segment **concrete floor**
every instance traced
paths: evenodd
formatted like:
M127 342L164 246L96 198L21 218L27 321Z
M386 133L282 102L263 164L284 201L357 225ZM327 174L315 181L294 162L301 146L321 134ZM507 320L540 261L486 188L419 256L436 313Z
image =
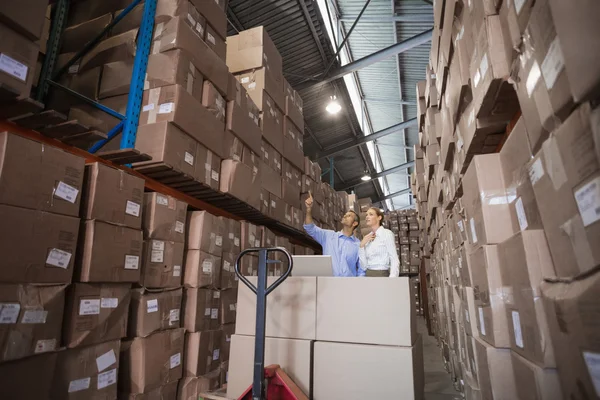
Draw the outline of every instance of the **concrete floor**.
M440 349L434 336L429 336L427 332L426 323L424 317L417 317L417 326L418 332L422 334L423 340L423 349L425 380L425 400L459 400L463 399L462 395L454 389L450 374L445 370L443 360Z

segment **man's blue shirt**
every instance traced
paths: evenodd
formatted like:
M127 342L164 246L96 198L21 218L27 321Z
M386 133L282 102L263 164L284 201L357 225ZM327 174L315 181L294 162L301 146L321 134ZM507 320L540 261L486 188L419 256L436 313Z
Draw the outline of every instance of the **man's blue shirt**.
M341 232L337 232L320 228L313 224L305 224L304 228L308 234L316 240L323 247L323 255L328 255L332 257L333 275L339 277L343 277L364 276L365 274L359 266L359 248L360 240L353 236L349 237L345 235Z

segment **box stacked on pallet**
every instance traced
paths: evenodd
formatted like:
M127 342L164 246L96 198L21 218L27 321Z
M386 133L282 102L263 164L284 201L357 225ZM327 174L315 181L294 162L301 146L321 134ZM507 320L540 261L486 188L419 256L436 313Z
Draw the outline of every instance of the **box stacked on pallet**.
M431 56L436 83L429 72L426 82L418 84L420 136L415 151L417 164L412 187L428 240L423 249L426 254L431 250L431 264L429 300L432 323L451 372L468 399L482 397L531 398L595 397L593 345L577 336L582 332L597 333L597 329L586 322L600 303L591 294L598 287L597 271L600 257L592 244L598 236L598 186L599 166L596 129L600 113L592 107L600 92L600 74L595 66L596 52L572 52L565 44L597 36L598 27L592 14L597 15L600 8L580 5L567 11L561 1L548 0L522 3L484 1L465 4L449 0L437 3L436 26ZM430 147L440 145L439 161L431 171ZM587 43L590 49L598 49L597 41ZM586 303L585 310L573 306Z

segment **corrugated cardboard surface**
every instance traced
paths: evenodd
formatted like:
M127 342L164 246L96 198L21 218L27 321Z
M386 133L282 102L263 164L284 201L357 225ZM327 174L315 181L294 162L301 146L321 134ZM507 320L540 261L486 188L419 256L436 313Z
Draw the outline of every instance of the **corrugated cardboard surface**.
M282 190L281 185L282 181L281 178L281 174L277 172L271 168L265 163L263 163L260 168L261 172L261 187L265 189L270 193L275 195L281 198Z
M245 250L250 248L261 247L262 239L262 234L260 228L258 226L246 221L241 221L241 250Z
M69 348L93 345L104 341L115 340L125 337L131 299L130 284L95 284L75 283L68 288L67 295L63 336L63 344Z
M181 286L182 278L183 274L184 244L170 241L152 239L144 241L144 246L140 278L140 284L145 287L150 288L172 288Z
M178 383L183 380L177 380L172 382L156 388L157 389L150 390L145 393L127 393L119 392L119 397L129 400L154 400L173 399L177 398L178 392Z
M219 329L219 299L217 291L204 288L189 288L185 287L184 292L183 303L182 307L183 313L183 323L187 332L196 332Z
M141 229L142 215L142 207L144 192L144 180L121 170L97 162L86 166L84 183L82 207L82 217L89 220L93 219L137 229Z
M525 399L541 399L558 400L563 399L559 377L557 370L552 368L542 368L511 351L511 353L518 398Z
M408 278L404 277L396 279L359 279L324 277L317 277L317 305L316 326L317 340L385 345L412 346L417 338L414 308L411 304L412 294ZM355 293L362 293L358 297Z
M229 361L230 357L230 352L232 336L234 335L235 331L235 322L230 324L223 325L219 328L223 331L222 337L221 350L221 362L225 362Z
M0 288L0 303L2 303L2 328L0 332L0 340L1 346L0 361L14 360L41 353L57 350L60 346L60 341L65 300L65 293L66 285L54 286L39 286L2 284Z
M513 371L511 352L509 349L498 349L475 337L475 349L477 366L478 382L484 399L494 399L498 398L505 399L514 399L518 398L516 389L515 378Z
M236 322L237 307L237 303L238 289L220 290L220 308L219 315L221 324L228 324Z
M70 283L74 271L75 257L79 228L79 219L50 213L9 206L0 205L0 253L4 255L0 260L0 278L3 282Z
M254 177L251 168L239 161L229 160L223 160L221 166L221 175L220 190L221 192L228 193L237 198L248 203L250 202L250 198L257 196L252 196L253 192L256 192L257 187L254 183Z
M226 3L222 0L211 2L202 1L198 0L192 0L192 3L197 9L215 29L216 33L223 38L226 38L227 34L227 21L224 9Z
M271 337L289 338L314 340L316 337L317 287L317 277L289 277L274 291L267 297L266 336ZM236 334L249 335L254 335L256 320L256 295L244 285L238 285L238 296L236 326ZM268 276L267 285L272 284L277 278ZM249 276L249 281L256 285L257 279ZM243 260L251 258L245 256Z
M44 0L27 0L18 4L12 3L4 3L0 9L0 21L8 24L14 29L31 40L35 40L41 37L48 3Z
M217 288L220 282L221 256L214 256L199 250L186 250L185 260L184 285L187 287L206 287Z
M219 288L223 289L238 288L238 280L237 276L235 272L235 263L239 255L239 251L235 253L230 253L224 252L222 255L222 259L221 278Z
M205 332L185 333L185 361L184 376L189 377L204 375L218 368L220 364L220 349L222 333L220 330L204 331Z
M227 240L224 240L223 247L223 252L238 253L239 253L241 246L241 222L231 219L224 218L223 220L226 226L226 236Z
M1 132L0 137L0 204L4 204L50 212L78 217L82 191L85 160L80 157L70 154L56 148L39 143L8 132Z
M182 303L182 289L158 291L149 290L143 288L132 290L132 295L128 327L128 337L145 337L155 332L178 328L181 326L180 312Z
M144 194L143 219L144 239L157 239L177 242L178 243L185 243L185 228L187 209L187 204L170 196L155 192Z
M214 153L210 149L199 143L197 147L196 160L196 165L194 175L196 181L204 184L215 190L218 190L220 186L220 182L221 158Z
M118 226L95 220L87 220L82 225L80 235L80 247L77 258L80 267L76 273L77 279L83 282L139 282L142 251L142 231L126 227Z
M205 41L210 48L225 62L227 52L225 40L221 38L210 24L207 24L206 29L206 34Z
M3 70L0 74L0 83L17 96L29 96L34 77L34 73L39 46L28 40L0 22L0 35L3 39L0 49L0 53L2 53L8 63L19 63L19 67L8 72Z
M182 85L191 96L198 101L202 101L202 97L204 78L201 72L195 66L185 52L179 49L155 54L149 56L145 85L145 89L151 89L159 87L178 84ZM104 74L102 86L106 85ZM106 71L106 65L103 70Z
M422 341L419 336L411 347L401 347L379 346L344 343L318 342L314 343L314 400L343 399L364 399L368 398L389 399L399 398L408 399L423 399L424 382ZM356 368L359 364L366 368ZM375 387L372 382L378 382Z
M51 397L56 399L85 400L92 398L117 398L117 373L119 365L120 341L117 340L87 347L82 347L66 350L58 353L58 357Z
M314 341L306 340L280 339L267 337L265 341L265 365L278 364L308 397L311 387L311 352ZM227 392L228 398L237 398L251 385L252 381L255 337L236 334L231 337L231 352L230 356ZM338 398L334 396L327 399Z
M184 329L173 329L153 334L146 338L137 338L122 343L120 359L121 367L119 371L119 391L125 393L145 393L172 382L176 382L182 377L183 369Z
M225 226L222 219L211 214L205 211L193 211L188 214L188 233L187 249L201 250L219 257L222 252L223 242L225 239Z
M48 398L54 381L54 374L58 353L46 353L13 362L4 363L0 364L0 374L2 377L2 394L3 398L12 399L39 399ZM32 384L32 377L36 377L35 384Z

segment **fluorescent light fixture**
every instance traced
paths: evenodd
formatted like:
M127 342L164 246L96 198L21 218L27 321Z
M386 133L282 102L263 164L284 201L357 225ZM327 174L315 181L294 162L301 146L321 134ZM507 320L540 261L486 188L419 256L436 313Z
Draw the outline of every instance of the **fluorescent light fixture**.
M331 114L336 114L341 111L342 107L341 106L337 100L336 96L334 95L335 96L331 96L331 102L327 105L326 110Z
M360 180L365 181L370 181L371 179L372 178L368 175L366 174L360 178L362 179Z
M381 212L385 212L385 210L384 209L380 209Z

